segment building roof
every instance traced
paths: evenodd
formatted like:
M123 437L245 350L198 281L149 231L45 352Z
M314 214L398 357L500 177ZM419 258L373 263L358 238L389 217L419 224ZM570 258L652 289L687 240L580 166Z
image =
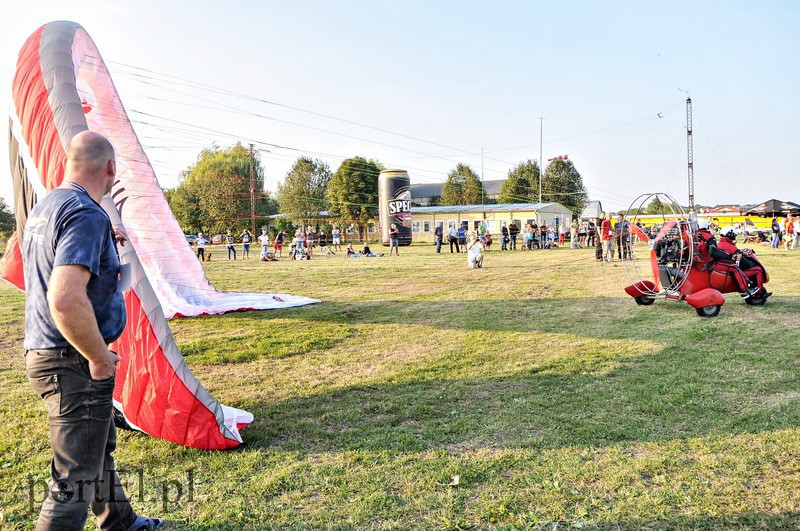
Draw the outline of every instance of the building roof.
M412 208L412 213L450 213L473 212L517 211L543 211L553 207L558 208L568 209L558 203L512 203L508 204L463 205L415 207Z
M582 212L580 217L583 219L588 218L595 218L599 216L600 212L602 212L602 206L600 201L589 201L585 206Z

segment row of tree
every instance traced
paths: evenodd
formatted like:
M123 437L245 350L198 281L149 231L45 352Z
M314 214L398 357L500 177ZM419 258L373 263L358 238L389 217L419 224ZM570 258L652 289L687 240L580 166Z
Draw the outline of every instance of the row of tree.
M543 202L557 202L577 213L582 211L588 199L588 194L583 184L581 175L570 160L555 160L547 168L541 181L541 196ZM450 171L443 186L441 195L437 203L442 206L482 204L486 202L486 193L481 179L468 165L459 163L456 168ZM508 172L507 178L503 181L496 203L539 203L540 183L540 168L536 161L528 160L518 164Z
M280 213L293 222L303 224L316 223L321 219L324 211L326 219L335 220L347 226L353 225L361 234L376 214L378 207L378 176L384 168L379 162L358 156L343 161L335 173L331 173L329 166L321 160L314 160L308 157L301 157L297 159L278 188L277 198Z
M240 229L251 225L251 194L250 187L251 165L255 181L255 215L260 226L266 216L281 212L284 220L304 225L317 223L324 219L355 228L361 233L376 215L378 207L378 176L384 168L379 162L358 156L344 160L334 173L324 161L304 156L297 159L278 188L276 199L264 190L264 171L257 153L252 156L240 143L228 149L210 148L202 151L196 163L182 174L181 183L175 188L164 191L172 211L185 232L222 232L229 228ZM557 202L579 213L587 202L587 193L580 175L571 161L555 160L548 166L541 183L542 201ZM470 166L460 163L449 173L442 187L439 205L467 205L486 203L486 193L481 179ZM538 202L540 168L534 160L519 163L510 170L501 188L498 203Z

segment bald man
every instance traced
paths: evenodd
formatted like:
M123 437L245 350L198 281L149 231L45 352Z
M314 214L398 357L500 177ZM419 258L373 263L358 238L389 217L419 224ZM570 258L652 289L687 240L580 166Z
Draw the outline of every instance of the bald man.
M47 402L52 454L49 494L43 503L37 526L38 530L79 530L84 528L90 506L101 528L111 530L146 529L161 526L162 520L137 516L131 508L116 472L112 453L116 445L116 434L112 416L112 397L118 356L107 347L121 335L126 322L125 302L119 288L120 267L116 244L125 245L124 234L114 230L107 215L99 203L111 190L116 174L115 154L109 140L94 132L86 131L76 135L70 142L63 184L43 198L33 209L25 228L23 245L26 285L25 360L27 374L32 387Z

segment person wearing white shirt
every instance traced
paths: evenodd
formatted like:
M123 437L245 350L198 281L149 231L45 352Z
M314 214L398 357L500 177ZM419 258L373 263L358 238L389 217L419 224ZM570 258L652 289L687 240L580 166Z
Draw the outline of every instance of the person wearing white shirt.
M269 252L269 238L268 233L266 228L262 229L262 234L257 238L261 244L261 254L260 259L263 259Z
M468 267L472 269L477 268L482 268L484 254L481 252L483 249L483 245L475 232L471 232L468 243L467 242Z
M203 233L201 231L197 236L196 242L197 246L197 256L201 261L205 261L205 243L208 241L204 237Z
M457 228L454 225L449 227L449 235L450 249L452 254L454 245L455 247L455 252L458 253L460 252L459 247L459 242L458 244L459 237Z

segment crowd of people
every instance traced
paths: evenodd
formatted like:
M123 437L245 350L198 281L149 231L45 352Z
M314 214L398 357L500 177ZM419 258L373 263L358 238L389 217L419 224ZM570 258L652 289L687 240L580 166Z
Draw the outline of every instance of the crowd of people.
M598 218L589 220L574 220L568 225L531 222L520 228L515 222L501 224L499 237L501 251L552 249L568 246L573 249L595 248L596 261L608 262L633 259L632 232L631 222L624 216L601 212ZM237 238L231 230L227 230L222 242L226 247L228 260L237 260L237 239L241 246L241 258L248 261L251 243L257 240L261 250L259 257L260 261L274 261L283 257L284 246L288 245L288 258L295 260L311 260L315 254L334 255L342 250L342 236L339 228L333 226L330 236L324 231L311 227L306 230L300 226L291 236L284 231L278 231L272 239L266 229L255 239L246 228ZM475 231L470 231L467 222L446 227L440 220L434 228L435 253L441 253L443 245L448 244L452 253L467 253L469 268L480 268L483 264L483 253L492 249L494 238L485 222L481 222ZM800 216L789 215L781 223L773 217L771 245L775 248L796 249L800 240ZM194 242L199 260L207 261L212 258L206 246L212 241L199 232ZM373 252L366 243L358 252L350 242L344 252L347 257L378 257L384 255ZM399 255L398 228L392 224L389 234L389 254ZM645 226L637 222L638 229L653 239L656 235L660 225ZM713 233L719 233L719 225L708 222L708 228ZM745 241L751 237L744 231Z
M800 238L800 216L788 215L784 220L782 225L776 217L772 219L771 227L772 237L771 245L774 249L783 246L785 250L792 250L797 249Z
M272 241L267 229L263 227L261 235L254 239L252 235L247 228L237 237L241 245L241 256L243 260L249 260L251 243L257 240L260 247L259 261L275 261L282 257L284 245L289 241L289 258L296 260L310 260L317 247L323 255L334 255L341 250L341 236L340 229L332 228L330 241L325 232L310 227L307 231L298 227L290 241L288 233L281 230L276 233ZM193 243L196 248L197 257L202 261L211 261L211 254L205 247L213 242L200 231ZM223 238L223 242L227 250L227 259L237 261L237 239L229 228Z

